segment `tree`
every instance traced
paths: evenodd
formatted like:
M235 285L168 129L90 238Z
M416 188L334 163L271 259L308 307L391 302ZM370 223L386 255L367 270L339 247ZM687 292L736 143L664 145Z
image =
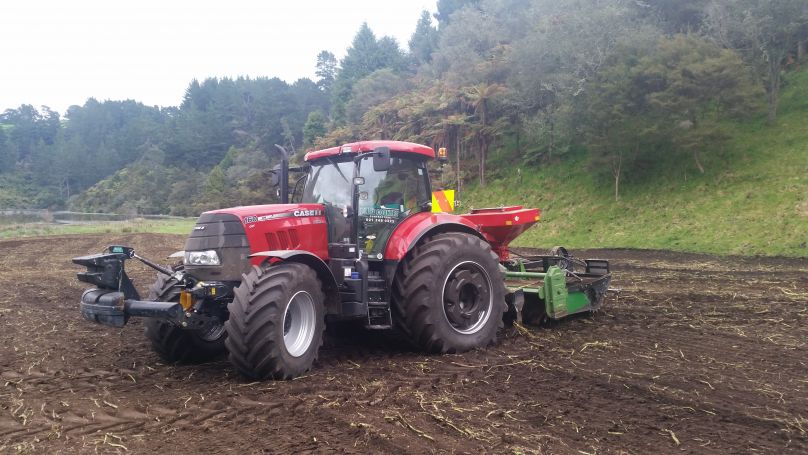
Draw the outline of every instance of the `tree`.
M287 111L284 115L289 119L291 128L297 128L297 137L302 142L302 134L300 129L307 119L309 114L314 111L328 112L330 108L330 94L322 91L313 81L304 78L298 80L291 85L289 94L291 106L286 107Z
M662 111L668 120L667 124L671 129L671 139L680 150L691 155L700 172L705 173L701 158L702 150L721 142L722 137L718 121L723 116L737 116L754 110L754 98L759 93L741 58L734 52L720 47L694 35L678 35L660 41L655 52L643 58L638 75L651 90L647 97L650 105Z
M797 50L797 61L802 62L808 54L808 22L805 22L800 29L798 37Z
M345 57L341 60L340 70L337 76L337 80L347 80L353 82L369 74L380 67L381 65L378 59L379 55L379 46L376 38L374 34L367 24L363 23L354 38L350 47L347 49Z
M357 82L353 88L353 95L347 105L347 117L350 122L357 123L361 122L363 116L370 108L383 102L406 90L409 87L406 79L398 75L391 68L383 68L375 71Z
M384 68L388 68L398 73L404 71L407 66L407 59L398 42L394 37L384 36L377 41L378 46L376 67L373 71Z
M738 51L757 69L758 76L766 88L768 111L768 122L773 123L776 119L782 80L783 62L789 54L796 51L805 38L804 29L808 23L808 2L802 0L712 0L707 9L707 24L712 36L722 44Z
M454 89L482 82L500 82L503 78L503 70L508 70L503 64L503 55L508 53L510 46L502 42L509 40L510 36L499 15L485 13L478 9L466 8L454 13L452 22L441 29L438 48L433 52L431 64L425 67L428 76L441 79Z
M625 174L641 170L644 164L643 155L653 151L659 152L664 149L656 146L659 140L656 125L658 121L642 90L642 79L637 77L639 61L645 49L627 46L611 57L609 63L590 80L582 97L576 100L579 114L581 141L588 149L588 167L597 176L611 176L615 200L619 200L621 184Z
M0 174L6 172L13 171L16 163L16 154L8 142L6 134L2 124L0 124Z
M377 60L378 54L378 44L374 35L367 23L363 23L353 40L351 47L347 50L346 55L341 62L341 66L336 78L332 95L332 117L337 124L345 123L346 105L352 94L353 84L379 67Z
M293 132L289 124L289 121L287 117L282 117L280 120L282 131L283 138L284 140L283 145L290 154L295 152L295 132Z
M586 84L605 64L625 37L640 35L645 39L658 36L652 28L639 28L626 1L618 0L604 4L596 0L574 0L567 2L542 1L534 14L538 25L512 46L513 50L508 56L506 65L512 69L508 82L524 100L526 111L537 112L553 105L571 101L572 97L581 94Z
M353 40L351 47L347 50L346 55L341 61L340 68L336 78L332 95L332 118L338 126L346 122L346 106L353 94L353 87L356 82L379 69L389 68L396 72L402 71L406 64L406 58L394 38L386 37L377 40L367 23L363 23Z
M327 128L325 116L323 115L321 111L311 111L309 114L303 128L303 136L304 146L309 147L313 146L317 139L324 136L327 132Z
M227 176L221 166L217 165L209 173L204 187L205 199L208 205L213 207L225 205L228 199L228 191L231 186L227 180Z
M709 0L646 0L636 2L635 6L646 21L658 22L661 28L670 33L686 33L698 31L702 28L705 14L705 8Z
M447 135L445 143L448 145L454 145L455 149L454 152L456 156L455 176L456 180L456 189L458 198L462 192L462 182L463 176L461 159L463 150L462 145L462 138L464 133L464 129L467 125L466 117L463 115L455 114L447 117L444 126Z
M42 113L31 105L25 104L16 109L7 109L0 117L0 122L11 127L7 138L17 152L17 159L24 164L29 164L35 148L40 148L54 145L60 129L59 114L46 106L41 106Z
M496 97L507 90L503 85L481 83L464 89L464 96L472 108L477 121L471 127L478 144L479 174L479 180L480 186L485 186L486 182L485 177L485 167L488 151L492 140L501 129L502 125L490 119L491 109L491 105L494 101Z
M719 149L725 138L720 119L754 112L754 100L757 90L740 57L734 52L694 35L677 35L670 38L661 38L649 44L645 39L632 39L619 46L602 69L590 80L576 105L576 115L583 141L589 152L589 165L596 175L610 175L613 181L615 199L619 198L621 185L626 178L641 178L658 163L693 162L701 173L705 171L702 156L706 151Z
M512 50L507 56L505 66L511 68L507 81L512 93L509 103L513 112L523 119L522 127L532 142L525 155L525 160L529 162L551 159L567 149L575 133L573 129L576 122L569 108L576 103L576 99L586 94L587 85L603 68L627 36L655 40L658 34L652 27L640 28L636 22L632 2L618 0L605 3L594 0L575 0L564 2L542 0L535 3L537 8L526 13L529 19L537 23L512 45Z
M316 72L317 79L316 84L324 93L330 93L332 89L338 70L338 63L334 53L324 50L317 55Z
M58 170L65 173L73 193L80 191L109 176L119 169L139 159L147 149L146 144L159 145L164 139L167 114L156 107L148 107L134 101L106 101L102 103L90 98L83 106L70 106L61 127L61 136L56 157L66 164Z
M438 0L437 5L437 11L434 16L438 21L440 27L448 25L451 19L451 17L455 12L467 7L475 7L479 5L480 0Z
M408 43L410 54L416 65L422 65L430 62L432 58L432 54L436 48L438 43L438 35L437 28L432 25L431 15L428 11L424 10Z
M193 82L183 106L170 124L172 133L165 140L174 158L192 163L198 169L208 168L221 161L231 146L245 147L254 146L268 150L276 144L300 143L302 139L302 128L310 111L328 109L328 96L310 79L300 79L291 85L277 78L260 78L254 79L241 77L234 80L229 78L205 80L198 88ZM287 124L282 123L285 117Z

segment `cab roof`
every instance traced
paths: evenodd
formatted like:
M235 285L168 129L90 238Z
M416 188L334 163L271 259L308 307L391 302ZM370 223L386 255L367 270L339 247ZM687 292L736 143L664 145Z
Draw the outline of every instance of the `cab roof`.
M308 152L304 158L307 162L327 157L332 157L347 154L351 154L371 152L378 147L387 147L393 152L414 153L432 159L436 156L434 150L430 147L423 145L409 142L381 140L376 140L372 141L364 141L345 144L343 145L315 151Z

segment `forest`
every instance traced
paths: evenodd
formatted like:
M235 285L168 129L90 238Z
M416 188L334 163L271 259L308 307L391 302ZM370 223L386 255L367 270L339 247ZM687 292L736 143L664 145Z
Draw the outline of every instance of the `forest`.
M684 176L703 174L708 166L719 166L734 122L777 123L780 97L788 82L787 75L805 64L808 39L808 1L792 0L438 0L434 15L424 10L407 44L377 34L364 24L340 60L331 48L311 57L317 77L288 83L273 77L212 78L190 81L180 106L147 106L135 100L88 100L81 106L71 106L63 116L45 106L23 105L0 114L0 208L44 208L129 213L194 216L207 209L275 201L268 174L279 158L274 144L283 145L299 161L306 150L364 139L397 139L448 148L452 164L442 173L443 184L458 188L485 188L490 179L575 160L614 200L620 200L627 184L651 180L674 170Z

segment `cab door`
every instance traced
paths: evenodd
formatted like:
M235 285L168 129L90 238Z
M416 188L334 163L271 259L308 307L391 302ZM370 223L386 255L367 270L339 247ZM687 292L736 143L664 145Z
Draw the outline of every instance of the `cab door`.
M359 162L358 176L361 177L357 186L357 234L358 246L370 260L381 260L388 240L394 229L403 219L428 207L427 203L431 201L425 160L403 156L397 156L393 154L389 169L382 171L376 171L370 160L364 159Z

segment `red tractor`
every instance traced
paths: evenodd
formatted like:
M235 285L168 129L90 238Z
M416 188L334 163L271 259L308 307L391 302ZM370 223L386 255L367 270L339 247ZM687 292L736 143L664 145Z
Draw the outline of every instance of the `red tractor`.
M526 318L537 322L599 307L609 282L608 261L578 261L564 252L511 261L507 244L539 220L539 210L516 207L475 210L463 215L433 212L428 162L436 158L432 147L395 141L367 141L311 152L305 156L300 203L288 204L288 165L284 159L278 171L282 204L230 208L202 213L186 242L182 265L168 268L138 256L131 247L111 246L106 253L73 259L89 269L78 278L97 287L84 292L80 308L85 319L120 328L133 316L146 318L146 334L156 352L166 361L202 361L226 353L235 369L249 378L294 378L310 369L318 354L326 321L361 320L368 329L397 329L416 346L429 353L461 352L493 344L508 307L511 320L519 318L524 304ZM161 272L143 301L124 271L124 260L136 258ZM586 270L573 271L577 262Z

